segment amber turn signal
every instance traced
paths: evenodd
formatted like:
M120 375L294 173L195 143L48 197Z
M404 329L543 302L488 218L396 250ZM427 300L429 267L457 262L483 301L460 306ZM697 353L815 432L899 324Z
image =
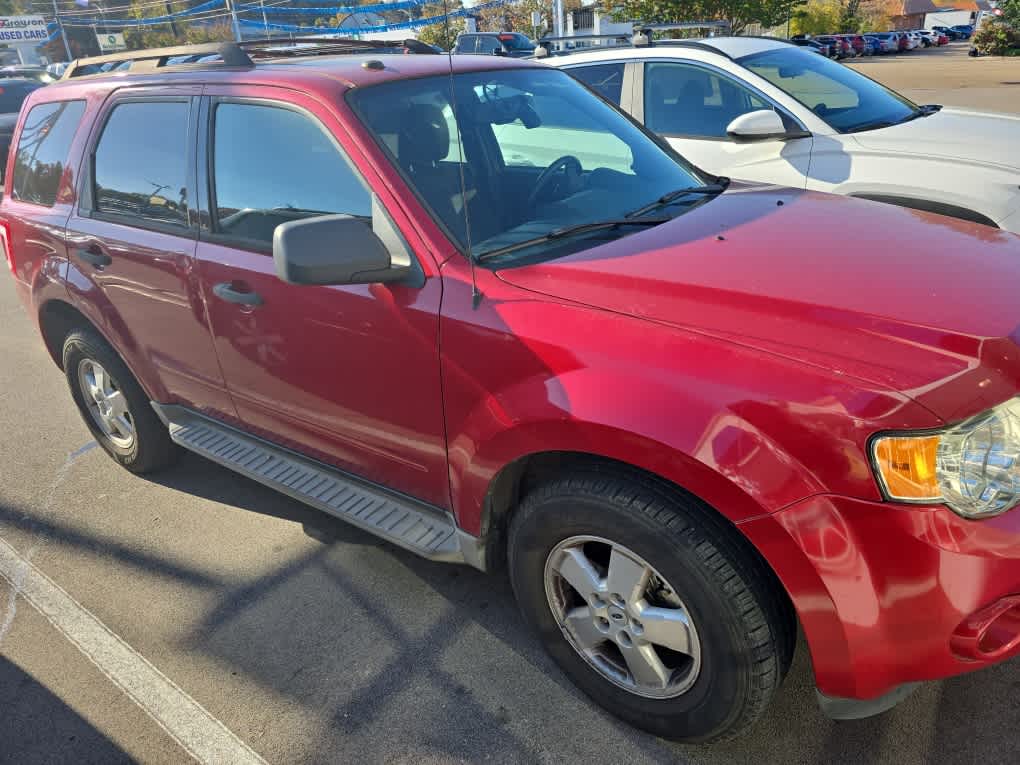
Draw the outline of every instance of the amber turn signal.
M942 498L936 475L936 460L938 447L941 439L940 435L929 436L885 437L877 439L873 445L873 455L877 474L882 482L885 493L891 499L910 501L934 501Z

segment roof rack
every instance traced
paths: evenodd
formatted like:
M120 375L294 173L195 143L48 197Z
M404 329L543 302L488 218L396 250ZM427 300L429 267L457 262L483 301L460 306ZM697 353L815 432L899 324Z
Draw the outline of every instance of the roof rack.
M188 71L218 68L252 68L257 58L284 58L306 56L366 53L388 51L418 54L435 54L436 49L415 39L392 41L337 37L333 38L310 37L198 44L122 52L74 60L66 68L61 79L104 74L114 68L127 68L135 72L153 72L167 69ZM107 63L115 66L103 68Z
M654 44L653 33L659 31L702 29L711 29L730 30L729 21L703 21L697 22L660 23L655 24L635 23L631 34L622 33L612 34L597 34L551 37L543 37L539 41L534 54L534 58L542 58L552 55L563 55L577 51L576 49L550 50L548 43L557 43L596 40L615 40L623 44L614 47L644 47ZM671 44L691 43L690 47L699 47L697 40L662 40ZM707 47L703 43L700 47Z

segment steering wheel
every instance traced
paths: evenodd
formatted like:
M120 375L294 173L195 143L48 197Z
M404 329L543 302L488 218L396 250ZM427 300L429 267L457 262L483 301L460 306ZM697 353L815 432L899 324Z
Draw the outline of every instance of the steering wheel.
M527 201L528 209L532 209L550 188L559 182L557 175L560 170L564 172L564 186L569 190L580 187L583 170L580 160L572 155L563 155L555 160L541 172Z

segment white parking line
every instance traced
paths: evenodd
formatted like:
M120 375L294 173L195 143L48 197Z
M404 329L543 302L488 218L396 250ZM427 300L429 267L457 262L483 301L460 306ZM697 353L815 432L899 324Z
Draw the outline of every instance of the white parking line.
M50 623L66 637L106 676L125 693L198 762L219 765L229 763L265 765L265 761L210 713L125 642L4 540L0 539L0 576L7 580L15 591L13 596L21 596L47 618Z

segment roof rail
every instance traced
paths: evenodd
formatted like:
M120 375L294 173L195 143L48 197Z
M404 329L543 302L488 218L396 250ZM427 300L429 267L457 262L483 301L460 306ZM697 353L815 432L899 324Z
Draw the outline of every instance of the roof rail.
M396 40L392 41L343 38L306 37L198 44L122 52L74 60L68 65L61 79L108 73L100 68L105 64L128 65L132 72L152 72L163 69L200 70L225 67L252 68L256 58L284 58L306 56L366 53L374 51L398 50L404 53L421 54L434 54L438 52L435 48L415 39ZM172 59L187 59L178 62Z
M657 31L686 30L702 28L729 29L729 21L709 21L707 22L691 22L664 24L635 24L631 36L625 33L609 34L594 34L554 37L542 37L538 42L534 57L539 58L583 52L584 49L571 49L551 50L548 43L596 40L616 40L621 44L614 47L646 47L656 45L681 46L709 51L730 58L726 53L704 41L711 38L666 39L658 40L653 39L653 33ZM719 37L727 37L730 35L719 35Z
M123 52L74 60L68 66L62 76L63 80L87 75L105 73L105 71L96 71L94 67L100 67L105 64L118 64L129 63L132 70L152 71L166 66L167 59L180 56L213 55L218 54L221 60L216 62L218 66L253 67L253 62L240 45L233 42L219 42Z

